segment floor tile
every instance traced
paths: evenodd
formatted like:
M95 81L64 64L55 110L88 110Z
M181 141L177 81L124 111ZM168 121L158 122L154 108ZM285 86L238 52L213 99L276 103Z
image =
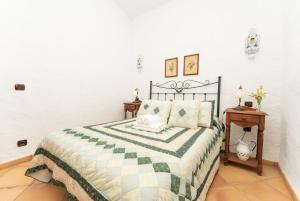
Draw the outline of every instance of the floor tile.
M33 179L24 175L27 168L26 167L22 167L16 166L7 172L1 175L0 178L0 188L7 187L12 187L29 185L33 180Z
M264 181L266 183L275 189L279 191L289 197L292 197L291 191L290 190L286 184L284 180L285 179L278 177L280 178L274 178L268 179Z
M229 186L229 185L223 178L223 177L218 174L215 176L215 177L211 186L212 189L225 188Z
M264 165L263 167L263 171L262 176L257 175L258 178L261 179L265 179L278 177L282 177L280 170L279 171L278 167L274 166L270 166Z
M248 199L251 201L292 201L291 199L268 185L263 181L258 181L260 182L256 182L247 184L243 184L235 185L237 189L244 193L247 199Z
M10 169L11 171L11 168L8 168L0 170L0 176L9 171Z
M248 201L243 194L234 188L232 187L229 187L218 190L213 190L209 191L208 195L207 196L206 201Z
M230 183L245 183L258 181L260 179L257 175L256 172L237 166L229 165L227 166L221 166L220 170L219 171L220 176L227 182Z
M26 189L15 201L59 201L63 199L65 195L65 191L63 188L57 187L51 184L45 184L38 182L34 182L31 186Z
M24 191L27 186L20 186L22 187L6 188L0 189L0 197L1 201L14 201L16 197Z
M31 162L32 161L28 161L28 162L21 163L16 166L28 167L29 167L29 166Z

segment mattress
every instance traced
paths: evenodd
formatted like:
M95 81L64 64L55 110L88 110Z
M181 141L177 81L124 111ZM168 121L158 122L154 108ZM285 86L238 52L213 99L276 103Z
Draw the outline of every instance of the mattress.
M212 128L203 128L191 129L175 127L169 127L159 133L153 133L132 128L136 119L68 129L53 133L43 139L36 151L30 166L25 174L43 182L49 182L66 188L69 200L87 201L92 200L101 200L155 201L159 200L164 201L205 200L206 193L218 168L220 148L222 144L222 129L216 120Z

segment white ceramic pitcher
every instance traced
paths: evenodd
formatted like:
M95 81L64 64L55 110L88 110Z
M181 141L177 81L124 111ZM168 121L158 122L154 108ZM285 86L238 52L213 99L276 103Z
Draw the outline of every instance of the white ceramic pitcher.
M244 161L248 160L251 155L253 151L256 147L256 143L253 141L250 142L253 143L253 148L251 149L249 144L248 144L245 142L241 140L239 140L239 142L237 146L237 155L239 159Z

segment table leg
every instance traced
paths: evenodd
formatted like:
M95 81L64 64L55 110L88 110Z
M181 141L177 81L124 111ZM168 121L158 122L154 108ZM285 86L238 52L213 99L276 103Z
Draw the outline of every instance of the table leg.
M230 129L231 131L230 126L230 121L226 122L226 138L225 149L224 164L225 165L229 164L228 163L228 155L230 150L229 149L230 145L229 147L230 143Z
M257 141L257 157L258 163L257 172L261 177L262 173L263 166L262 164L262 160L263 144L263 131L259 130L258 132Z

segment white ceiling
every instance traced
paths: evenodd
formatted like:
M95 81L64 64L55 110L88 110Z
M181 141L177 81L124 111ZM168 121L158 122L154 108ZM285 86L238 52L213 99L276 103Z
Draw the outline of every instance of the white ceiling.
M132 19L144 13L161 5L167 2L172 1L170 0L115 0L118 5L126 12L128 16Z

